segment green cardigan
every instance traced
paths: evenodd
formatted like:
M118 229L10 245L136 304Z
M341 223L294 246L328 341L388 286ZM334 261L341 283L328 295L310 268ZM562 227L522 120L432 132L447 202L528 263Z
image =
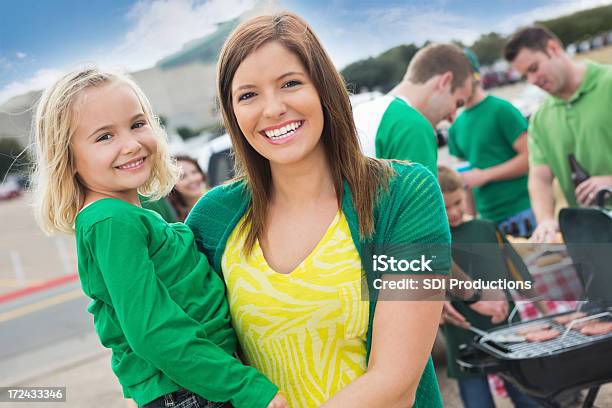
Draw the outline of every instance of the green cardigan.
M448 273L450 264L450 234L442 196L436 179L429 170L416 163L390 162L396 173L391 179L387 190L381 189L374 211L375 231L371 238L360 237L357 217L353 204L348 184L344 183L342 210L346 217L356 247L361 257L370 296L369 319L366 348L368 359L371 346L373 320L377 297L377 292L373 285L375 275L371 267L371 262L364 262L363 256L364 248L373 245L377 247L386 245L419 243L424 244L441 244L445 247L444 256L438 258L438 264L442 266L442 273ZM250 194L245 182L240 180L217 187L206 194L191 211L186 223L193 231L199 248L208 258L211 264L218 273L222 272L221 261L228 238L246 211L250 201ZM430 357L422 376L416 394L414 407L425 408L443 407L432 361Z

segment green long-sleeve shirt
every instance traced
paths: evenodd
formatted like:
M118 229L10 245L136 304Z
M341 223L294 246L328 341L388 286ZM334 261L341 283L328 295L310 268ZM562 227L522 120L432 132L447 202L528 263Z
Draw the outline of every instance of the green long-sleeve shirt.
M231 325L224 284L218 274L213 271L204 255L197 250L191 230L181 223L168 224L156 213L117 199L107 198L95 202L83 209L76 219L76 233L79 273L83 290L92 300L88 310L93 314L95 327L103 345L112 349L112 368L123 387L124 395L135 399L138 404L145 404L163 395L184 387L213 401L231 401L235 407L265 407L277 392L277 387L252 367L245 366L232 356L236 349L237 341Z

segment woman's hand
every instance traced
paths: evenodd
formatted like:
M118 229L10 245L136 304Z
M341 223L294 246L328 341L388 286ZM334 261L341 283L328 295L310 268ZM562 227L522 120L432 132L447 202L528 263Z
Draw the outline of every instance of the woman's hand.
M276 394L276 396L270 402L267 406L267 408L289 408L288 402L287 401L283 395L280 392Z

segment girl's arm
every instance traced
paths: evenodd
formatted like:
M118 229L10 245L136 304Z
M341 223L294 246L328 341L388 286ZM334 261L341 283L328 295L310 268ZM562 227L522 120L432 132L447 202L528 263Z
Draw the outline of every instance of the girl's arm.
M87 239L111 299L111 304L126 339L135 354L157 368L179 385L213 401L231 401L235 407L266 407L279 390L267 378L253 368L244 365L210 340L201 323L193 319L171 297L165 285L158 279L148 251L148 239L145 226L115 218L109 218L94 225L88 233ZM228 323L225 316L219 316L219 328ZM210 268L203 256L198 267Z

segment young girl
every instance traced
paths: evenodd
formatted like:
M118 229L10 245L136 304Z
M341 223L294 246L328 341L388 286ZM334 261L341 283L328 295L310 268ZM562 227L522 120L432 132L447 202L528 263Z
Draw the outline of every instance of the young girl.
M228 401L236 407L285 407L286 403L275 385L253 368L245 366L233 357L237 344L230 320L223 282L196 248L192 232L182 224L168 224L156 213L140 208L138 193L158 199L170 190L177 178L177 167L169 158L164 134L145 96L135 83L125 77L92 69L84 69L66 75L44 92L36 113L37 170L36 175L37 215L44 231L76 232L79 273L83 290L92 300L89 309L102 344L113 352L111 365L121 384L126 397L132 397L140 406L153 407L183 403L182 407L230 407L229 403L216 403L210 401Z

